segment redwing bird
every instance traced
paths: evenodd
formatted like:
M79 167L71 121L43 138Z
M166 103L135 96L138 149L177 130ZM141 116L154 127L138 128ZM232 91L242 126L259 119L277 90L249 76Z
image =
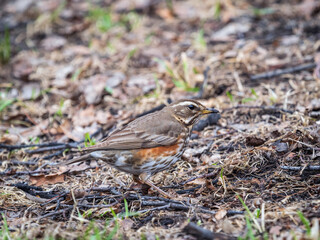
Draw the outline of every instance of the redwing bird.
M138 118L132 121L125 126L116 130L109 136L102 140L96 145L85 148L81 150L88 153L64 163L69 164L86 161L91 159L102 160L119 170L133 175L133 178L136 182L148 185L166 197L171 197L148 180L150 176L169 168L177 162L186 149L192 127L202 115L213 113L218 113L219 111L213 108L207 108L196 100L181 100L167 106L161 110Z

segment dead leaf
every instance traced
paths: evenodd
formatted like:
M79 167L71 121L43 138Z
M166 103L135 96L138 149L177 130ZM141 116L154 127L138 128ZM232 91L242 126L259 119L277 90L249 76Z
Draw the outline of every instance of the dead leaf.
M15 134L4 134L0 139L0 143L8 144L12 145L17 143L19 140L19 136Z
M39 136L41 134L46 131L48 127L49 121L47 118L46 120L44 120L35 126L28 128L27 129L20 132L20 135L26 138L35 137Z
M288 148L289 148L287 143L283 142L275 142L273 145L273 146L278 153L284 153L288 152Z
M215 215L215 218L218 220L220 220L226 216L227 215L227 211L224 209L219 210Z
M68 138L73 140L76 141L76 142L81 140L81 138L79 138L76 136L72 134L72 128L71 121L67 119L64 119L62 123L62 124L59 125L59 127L62 131Z
M115 11L120 12L140 11L147 12L149 8L150 8L157 3L156 1L148 0L129 0L131 1L123 0L117 0L119 1L115 1L114 7Z
M53 174L51 175L44 175L30 176L30 180L32 185L39 186L51 184L61 183L64 182L64 175L62 174Z
M320 80L320 53L317 53L315 57L315 63L317 64L315 70L314 68L314 72L313 75L316 80Z
M283 228L280 226L272 226L269 232L271 234L279 235L280 234L280 230Z
M206 184L206 179L204 178L198 178L186 184L190 184L201 185Z
M294 158L297 154L293 152L291 152L287 155L286 160L290 160Z
M83 81L82 80L82 85L80 88L83 93L84 96L87 103L88 104L96 104L100 102L102 98L102 95L105 90L106 84L108 77L105 75L101 74L97 74Z
M47 51L52 51L59 48L63 47L67 42L68 41L64 38L60 36L55 35L53 36L48 37L41 41L41 46Z
M110 77L108 74L108 78L106 82L106 87L110 88L111 89L112 89L120 85L121 83L126 77L122 72L115 72L110 75Z
M94 107L95 106L91 105L90 106L84 109L77 112L72 118L73 124L76 126L88 126L93 123L95 119L95 114Z
M38 97L39 97L41 89L40 88L40 83L27 83L29 84L24 84L21 90L21 94L20 96L22 100L26 100L35 99Z
M75 57L77 55L89 55L91 52L90 48L86 47L88 46L79 45L75 45L73 46L69 46L69 47L64 49L63 54L67 57L72 58L70 57Z
M172 11L171 11L167 8L160 8L162 9L157 9L156 12L160 17L167 21L169 21L169 22L174 20L174 17Z
M124 219L123 222L122 220L120 224L121 226L124 231L127 231L131 229L134 223L134 221L129 218Z
M241 22L233 22L228 24L223 28L217 31L214 31L211 36L210 39L213 41L228 40L232 39L238 34L243 34L247 32L251 29L251 23L248 21L244 20Z
M297 11L299 15L304 15L306 19L310 19L314 12L320 5L319 1L315 0L304 0L302 3L297 6L298 11Z
M144 94L148 93L152 90L156 88L156 84L154 80L154 76L151 74L145 74L143 75L136 75L131 77L128 81L128 87L126 91L127 91L129 96L140 96Z
M104 124L102 125L108 124L108 126L112 126L115 122L115 121L111 113L107 111L99 110L96 114L96 121L100 124Z
M246 145L249 146L254 146L254 147L262 145L262 144L266 141L262 139L255 136L249 136L247 137L246 138Z
M24 58L18 60L14 63L13 64L13 76L18 79L24 80L28 80L29 79L29 75L34 71L32 64L26 59L22 59Z
M73 203L74 203L74 198L77 199L82 198L88 194L85 190L79 189L74 189L76 190L72 190L72 192L69 192L66 196L66 203L70 204Z

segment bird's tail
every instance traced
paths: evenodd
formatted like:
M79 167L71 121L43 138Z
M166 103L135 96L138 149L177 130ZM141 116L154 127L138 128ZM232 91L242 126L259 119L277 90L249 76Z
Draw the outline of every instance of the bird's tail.
M86 154L82 156L77 157L67 161L63 161L63 162L57 164L57 166L66 165L68 165L79 162L83 162L89 160L90 160L91 156L90 158L90 153Z

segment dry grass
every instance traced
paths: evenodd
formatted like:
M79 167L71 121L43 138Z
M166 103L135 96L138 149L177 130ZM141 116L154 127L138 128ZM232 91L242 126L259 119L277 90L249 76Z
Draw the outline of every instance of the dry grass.
M121 126L140 114L171 100L197 96L193 90L207 80L201 100L206 106L214 106L221 111L221 118L217 125L211 125L200 132L193 132L195 138L191 140L181 162L171 169L153 176L152 181L175 197L171 200L164 199L150 189L148 193L130 190L131 177L100 162L82 166L68 173L52 165L77 155L67 146L55 151L32 152L42 147L10 150L2 145L0 156L0 208L2 224L0 238L11 239L196 239L182 231L187 222L193 222L208 230L246 239L319 239L319 197L320 135L319 118L315 117L319 111L320 83L313 68L279 75L270 79L250 80L250 76L267 71L301 65L315 61L319 49L319 15L316 7L310 16L302 14L300 2L280 3L271 1L263 5L240 0L221 2L220 10L217 2L205 1L200 5L195 1L173 1L177 16L171 14L164 2L146 8L144 13L120 13L116 2L110 4L111 18L102 19L97 10L101 7L83 2L79 7L73 0L67 5L57 5L34 18L29 16L27 31L18 27L10 32L17 45L23 38L31 49L19 50L19 45L14 46L14 58L0 70L0 107L5 97L16 99L0 111L0 142L14 145L51 142L70 143L82 140L85 133L99 133L93 137L98 140L114 126ZM239 25L232 27L241 32L220 38L215 32L239 22L249 30L239 30ZM59 40L50 40L51 32L66 40L61 46L49 48ZM217 19L212 18L213 10L218 11ZM202 73L210 67L207 77ZM4 16L11 9L4 8ZM72 12L73 19L66 17Z

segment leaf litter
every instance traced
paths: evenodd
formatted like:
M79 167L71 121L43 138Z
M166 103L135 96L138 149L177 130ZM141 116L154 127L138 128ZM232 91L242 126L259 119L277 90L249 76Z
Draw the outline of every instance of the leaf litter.
M203 234L225 233L228 237L257 238L294 238L319 239L319 171L320 167L319 86L319 5L317 1L269 2L249 1L180 1L134 1L129 5L124 1L97 1L93 3L74 1L17 1L1 3L0 21L9 28L12 60L0 67L0 162L0 211L7 220L12 237L41 238L88 239L92 236L117 239L192 239ZM174 196L174 199L164 199L151 190L131 190L131 177L100 162L86 163L59 168L55 164L78 155L78 148L84 147L84 141L94 142L106 136L112 131L140 115L162 107L167 103L182 98L199 98L206 106L214 106L221 111L221 118L212 116L195 126L189 145L181 161L174 168L153 177L152 181Z

